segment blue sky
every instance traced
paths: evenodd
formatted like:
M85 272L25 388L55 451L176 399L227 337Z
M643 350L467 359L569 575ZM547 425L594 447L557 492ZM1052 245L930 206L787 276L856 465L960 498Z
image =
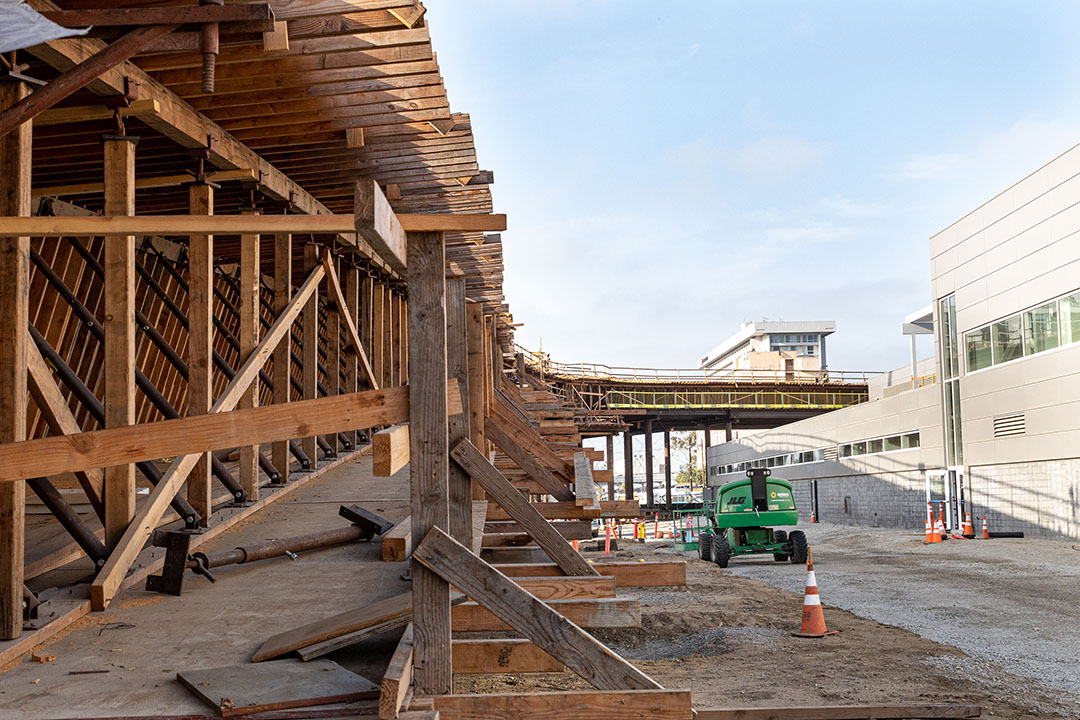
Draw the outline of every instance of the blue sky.
M425 0L433 39L454 111L471 113L481 168L495 171L495 210L509 214L505 236L506 290L521 344L534 350L540 343L557 361L686 368L749 319L836 319L839 331L829 341L829 363L833 369L884 370L906 364L909 348L899 330L903 315L930 303L928 237L1080 141L1079 4L1072 2L709 2L686 4L626 1ZM926 338L919 354L932 352Z

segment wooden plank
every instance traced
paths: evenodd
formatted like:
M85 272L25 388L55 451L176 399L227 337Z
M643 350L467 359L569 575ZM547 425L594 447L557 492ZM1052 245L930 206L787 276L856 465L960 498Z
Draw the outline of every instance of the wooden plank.
M372 463L373 473L376 477L389 477L395 474L409 463L410 452L409 427L408 423L404 423L381 430L372 436L373 459Z
M445 258L443 235L435 233L410 233L407 238L408 285L410 298L408 324L410 355L408 362L410 383L410 462L412 535L414 547L431 531L449 530L447 403L446 392L447 365L444 268ZM412 566L415 637L415 685L418 694L445 694L452 691L450 600L450 583L414 559Z
M451 454L455 462L483 487L490 499L500 504L522 527L567 575L593 575L598 574L565 540L491 464L469 440L462 440L454 448Z
M345 279L343 314L347 316L352 323L354 333L360 320L359 302L360 288L360 271L356 264L349 264L344 271ZM360 358L359 351L355 347L353 352L347 359L345 371L345 389L347 393L357 392L361 387L359 374ZM350 431L345 434L355 447L360 443L360 437L357 431ZM359 348L364 348L363 344L358 335L354 338ZM369 384L374 378L365 374L364 382ZM365 350L363 357L367 361L367 355ZM370 371L370 360L367 367Z
M107 237L104 242L104 366L104 425L106 429L133 426L136 419L135 388L135 237L128 235ZM134 167L135 141L130 138L104 140L105 187L104 210L106 215L134 215ZM135 514L135 466L128 463L121 465L104 465L105 545L111 549L116 547Z
M504 425L488 416L485 420L485 435L535 481L557 500L571 501L575 499L573 494L568 488L563 481L557 478L537 461L520 445L503 430Z
M599 689L660 689L657 683L542 601L533 596L474 555L438 528L433 528L415 550L413 558L448 580L513 628ZM602 600L583 601L596 604ZM563 603L584 602L580 601L558 601Z
M638 562L624 561L598 562L591 565L600 575L615 577L617 587L641 587L686 586L686 561ZM562 574L557 565L550 563L540 564L519 564L497 565L495 568L509 577L528 577L558 575Z
M213 402L213 302L214 264L212 235L194 235L189 237L188 335L187 339L188 389L187 416L192 417L207 414ZM187 500L201 517L199 525L208 526L214 502L212 498L211 461L209 454L204 454L198 461L187 481ZM214 186L209 183L193 183L189 188L189 212L202 215L212 215L214 200Z
M27 350L27 329L29 318L29 236L0 241L0 443L18 442L26 438ZM22 599L24 572L25 482L0 484L0 639L18 638L22 631ZM7 216L30 215L30 205L32 128L30 123L23 123L0 138L0 213ZM20 82L0 82L0 110L14 106L29 95L27 84Z
M462 639L453 641L452 650L454 674L517 673L540 673L561 672L565 670L565 666L529 640L521 639Z
M580 628L614 628L639 627L641 622L640 599L632 597L614 598L549 599L544 601L547 606ZM452 622L454 631L484 632L491 631L506 631L514 629L512 625L499 619L495 613L476 602L465 602L452 608Z
M318 398L318 299L317 292L313 292L304 307L301 322L301 336L302 340L301 355L301 387L303 401ZM318 464L318 448L315 434L305 434L300 440L302 452L310 459L313 470ZM318 262L318 248L311 242L303 247L303 266L305 274L313 272Z
M407 242L405 231L376 181L368 179L356 181L354 196L354 205L355 231L367 240L374 250L396 271L404 273L406 269L406 246Z
M260 235L247 233L240 236L240 247L239 278L240 292L237 301L239 306L238 357L244 361L258 348L261 311L261 266ZM238 479L247 500L259 500L259 472L258 459L259 443L239 445ZM256 408L259 383L253 383L241 394L236 407L241 410Z
M846 705L824 706L797 706L754 708L704 708L696 710L696 720L858 720L946 718L972 718L981 716L982 706L966 704L899 704L895 705Z
M64 197L100 194L104 189L104 182L87 182L48 186L37 186L33 188L34 198L47 197ZM176 187L191 184L193 177L189 174L177 174L175 175L161 175L152 177L136 178L135 183L136 191L151 189ZM218 183L237 181L244 182L252 182L258 179L254 171L249 168L231 170L224 170L207 173L207 182ZM113 118L113 109L101 108L108 111L108 118Z
M488 502L484 500L473 500L471 503L471 521L472 534L470 548L474 554L479 554L482 547L484 535L484 528Z
M501 429L523 447L540 460L542 464L568 480L573 477L573 466L561 458L550 448L537 430L523 420L509 404L502 398L496 395L494 405L494 413L489 416L495 418L500 422Z
M407 614L376 625L297 649L296 653L302 660L307 661L380 635L400 629L409 624L411 620L411 614Z
M467 325L468 379L467 389L469 396L468 407L470 440L479 449L486 449L486 437L484 433L484 418L487 414L487 395L485 387L485 349L483 308L481 303L471 302L466 305ZM474 499L482 499L483 488L477 482L474 486Z
M379 689L368 680L328 660L318 660L304 664L292 659L261 664L243 664L224 667L181 671L176 674L177 680L206 704L216 709L224 717L236 717L263 711L331 704L375 697Z
M111 121L117 111L123 117L139 117L145 115L157 115L160 111L160 103L153 99L135 99L127 107L111 108L103 104L84 106L73 106L49 109L40 113L33 118L33 127L39 127L95 121ZM102 191L103 185L98 183L98 191ZM190 174L187 179L190 183Z
M396 562L404 561L411 555L412 541L411 518L407 517L382 537L381 557L383 561Z
M596 512L600 512L592 470L592 461L588 459L584 452L579 452L574 455L575 474L574 479L575 501L577 505Z
M280 315L287 306L292 293L292 236L288 233L279 233L274 235L274 272L271 305L275 317ZM292 364L291 355L291 341L280 343L272 352L272 399L274 404L285 404L290 401ZM291 462L289 444L289 439L273 441L271 448L271 461L282 475L280 483L288 482Z
M48 437L0 446L0 464L4 464L5 476L0 478L0 483L14 482L15 478L32 476L27 470L37 466L41 475L54 475L89 467L200 453L264 440L270 440L310 431L320 434L365 426L364 422L380 425L408 419L409 387L367 391L294 403L287 407L268 405L247 410L230 412L225 408L235 406L232 390L235 386L231 383L208 415L155 422L132 427L87 432L76 435ZM460 412L460 390L456 380L447 380L448 410ZM266 357L265 338L256 359ZM250 382L252 378L245 373L245 381Z
M322 254L322 262L326 277L324 284L326 300L324 304L325 315L323 323L326 347L325 354L326 378L324 394L328 396L338 395L340 388L341 354L341 327L342 321L340 308L344 305L343 299L335 298L334 290L340 297L342 289L337 285L336 270L337 259L333 257L329 251ZM328 457L338 456L338 431L323 435L322 440Z
M606 691L602 692L574 691L544 693L480 694L460 694L434 697L433 702L441 720L578 720L582 718L617 718L621 720L690 720L693 716L690 690L660 690Z
M550 523L566 540L586 540L593 537L593 530L590 521L573 521L554 521ZM485 525L485 532L489 535L517 535L525 533L519 523L512 521L498 521L494 522L488 521Z
M322 215L286 215L236 216L217 215L209 218L181 215L140 215L132 217L87 216L83 217L22 217L0 216L0 236L32 236L55 235L84 237L142 235L188 235L197 234L237 235L243 233L273 234L281 232L296 234L357 234L355 215L326 214ZM496 214L412 215L399 215L397 219L405 233L486 232L505 230L505 215Z
M464 278L448 279L445 284L445 298L447 350L447 376L458 379L464 389L468 382L466 335L466 286ZM465 546L472 547L473 530L472 515L473 481L465 470L457 463L450 463L448 479L448 497L450 517L449 533ZM465 412L448 417L448 443L452 446L469 437L468 393L464 393L463 398Z
M323 262L327 275L329 296L335 306L342 309L341 317L349 344L355 354L370 387L377 390L380 386L375 375L351 313L349 310L350 306L341 288L336 270L329 254L325 254Z
M533 503L533 507L547 519L584 519L588 517L583 508L578 507L574 502L543 502ZM639 503L635 501L620 501L601 501L600 517L615 518L635 518L641 515ZM493 503L489 508L487 519L491 521L508 520L512 519L506 511Z
M372 291L371 314L371 340L373 372L380 386L386 386L389 349L385 341L386 336L385 327L389 319L386 285L374 280Z
M379 706L378 716L382 720L391 720L397 718L412 680L414 644L414 630L413 623L408 623L390 660L380 685Z
M547 577L513 577L515 583L539 599L544 600L558 600L612 598L616 597L616 583L614 577L602 576L551 576Z

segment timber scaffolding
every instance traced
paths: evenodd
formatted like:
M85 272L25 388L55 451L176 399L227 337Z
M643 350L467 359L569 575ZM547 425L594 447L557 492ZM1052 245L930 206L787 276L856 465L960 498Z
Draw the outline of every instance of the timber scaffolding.
M614 594L616 586L685 585L685 562L589 564L566 540L591 536L591 519L638 516L638 503L598 501L595 484L605 479L578 432L544 426L548 397L513 375L513 324L502 290L501 215L493 214L491 172L478 169L469 115L451 112L430 41L424 7L414 0L273 0L267 3L122 0L97 10L95 0L30 0L29 6L64 28L93 27L88 36L53 38L3 56L0 80L0 630L0 667L20 658L92 613L108 612L119 594L139 585L178 595L184 572L287 553L280 541L224 552L188 553L368 452L378 473L389 476L408 467L412 513L393 528L361 508L341 508L355 527L305 538L305 547L381 535L384 556L411 560L411 592L372 604L358 588L353 607L265 640L252 661L298 652L306 660L392 625L405 628L372 704L338 708L338 715L428 718L521 718L606 713L613 717L690 718L690 691L666 689L592 637L587 628L631 626L641 621L637 599ZM510 656L517 672L571 668L597 689L550 693L453 695L453 672L505 672ZM64 567L88 582L42 587ZM50 514L28 514L27 486ZM220 697L209 700L222 715L242 711ZM370 695L370 684L358 677L351 697ZM489 633L487 638L456 640L454 630Z

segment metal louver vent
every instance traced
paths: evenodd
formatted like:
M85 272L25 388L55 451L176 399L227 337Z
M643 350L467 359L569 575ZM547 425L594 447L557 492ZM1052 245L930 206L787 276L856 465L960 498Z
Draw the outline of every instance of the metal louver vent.
M1025 416L1023 412L994 418L994 437L998 438L1025 434L1026 428Z
M837 446L832 446L824 448L824 460L829 461L836 461L838 458L838 450Z

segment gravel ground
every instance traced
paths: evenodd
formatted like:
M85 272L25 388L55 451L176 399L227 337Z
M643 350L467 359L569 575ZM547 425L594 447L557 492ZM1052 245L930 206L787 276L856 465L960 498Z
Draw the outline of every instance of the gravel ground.
M924 545L923 538L906 531L821 524L804 527L812 550L822 601L889 625L905 628L933 641L957 647L974 658L995 664L1010 672L1080 696L1080 543L1066 540L1003 539L986 541L951 540L939 545ZM756 579L786 590L799 591L806 577L768 558L733 559L729 567L733 574ZM964 672L984 673L969 667Z

